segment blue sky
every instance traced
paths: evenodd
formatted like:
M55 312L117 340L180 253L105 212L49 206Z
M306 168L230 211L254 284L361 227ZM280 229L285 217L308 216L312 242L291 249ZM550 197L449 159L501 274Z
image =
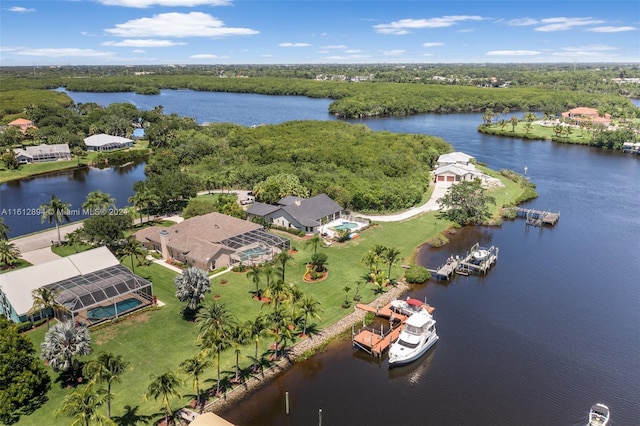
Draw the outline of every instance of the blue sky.
M197 0L33 0L19 1L3 0L0 4L0 65L125 65L148 64L230 64L431 63L640 62L640 1L571 0L545 1L450 1L443 0L417 1Z

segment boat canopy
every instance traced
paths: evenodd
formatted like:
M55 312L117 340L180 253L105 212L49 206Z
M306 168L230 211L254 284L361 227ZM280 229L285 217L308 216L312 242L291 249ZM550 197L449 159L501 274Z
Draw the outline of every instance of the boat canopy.
M407 304L412 306L416 306L418 307L423 305L425 303L417 299L411 298L407 298Z

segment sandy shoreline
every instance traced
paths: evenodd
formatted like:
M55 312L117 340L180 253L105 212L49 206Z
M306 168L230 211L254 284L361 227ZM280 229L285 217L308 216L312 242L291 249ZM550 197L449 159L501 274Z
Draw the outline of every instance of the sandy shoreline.
M366 314L364 310L354 308L355 311L324 329L319 333L297 343L289 348L290 357L281 359L267 371L260 375L256 376L257 379L248 381L244 386L239 386L228 392L223 396L215 400L208 403L205 407L204 411L219 412L234 403L241 400L249 395L250 393L259 388L294 364L293 360L308 351L314 350L339 335L349 330L354 324L361 323ZM368 305L381 307L393 300L398 298L404 293L410 290L410 286L403 282L398 282L397 286L392 288L374 300Z

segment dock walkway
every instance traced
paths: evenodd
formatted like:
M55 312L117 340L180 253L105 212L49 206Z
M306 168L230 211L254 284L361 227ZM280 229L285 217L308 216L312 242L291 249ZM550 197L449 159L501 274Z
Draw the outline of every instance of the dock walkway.
M484 276L497 261L499 249L493 245L489 248L480 247L478 242L471 247L463 257L457 255L449 257L445 263L436 269L428 269L434 278L441 280L449 280L453 277L454 273L461 275L469 275L473 273L482 273ZM482 252L482 256L478 255Z
M516 217L526 218L526 224L534 226L544 226L542 225L554 226L558 222L560 217L560 213L558 211L557 213L548 211L544 211L519 207L518 207L508 209L510 210L516 210Z

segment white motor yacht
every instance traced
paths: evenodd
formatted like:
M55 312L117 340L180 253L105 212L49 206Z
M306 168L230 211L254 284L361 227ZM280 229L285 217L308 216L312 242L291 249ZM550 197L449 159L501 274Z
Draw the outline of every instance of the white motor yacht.
M604 426L609 424L610 414L609 408L605 404L597 403L592 406L589 413L589 422L587 426Z
M435 324L436 322L430 313L425 308L419 311L414 313L407 319L397 340L390 346L389 353L389 366L392 367L410 363L421 357L431 347L435 344L439 337L436 333Z

